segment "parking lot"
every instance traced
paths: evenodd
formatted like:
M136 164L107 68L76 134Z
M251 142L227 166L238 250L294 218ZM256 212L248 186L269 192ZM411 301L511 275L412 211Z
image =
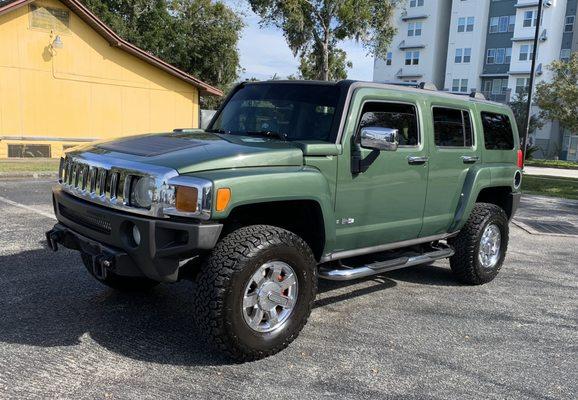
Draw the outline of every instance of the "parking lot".
M77 253L66 250L51 254L43 244L44 234L53 224L49 181L4 180L0 187L0 398L220 398L323 399L327 398L384 399L461 399L472 398L497 399L576 398L578 391L578 237L534 235L512 224L510 246L504 269L493 283L478 287L461 286L452 279L447 262L388 273L377 278L347 283L320 282L320 293L311 317L299 338L285 352L255 363L235 364L210 351L198 338L191 298L195 295L190 282L162 286L146 294L119 294L98 284L86 273ZM567 203L565 221L578 225L578 206ZM521 209L525 218L533 218L532 209L536 203L526 198Z

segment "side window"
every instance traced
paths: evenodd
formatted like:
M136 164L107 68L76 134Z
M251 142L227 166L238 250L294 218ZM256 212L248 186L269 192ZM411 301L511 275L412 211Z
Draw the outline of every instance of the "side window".
M399 146L417 146L419 142L419 131L418 126L417 111L415 105L381 102L369 102L364 105L360 121L359 129L366 127L376 127L398 129L399 133Z
M514 149L514 136L510 119L507 115L487 112L482 112L481 114L483 126L486 149L493 150L510 150Z
M473 146L473 133L470 112L465 110L437 107L433 107L435 145L441 147L469 147Z

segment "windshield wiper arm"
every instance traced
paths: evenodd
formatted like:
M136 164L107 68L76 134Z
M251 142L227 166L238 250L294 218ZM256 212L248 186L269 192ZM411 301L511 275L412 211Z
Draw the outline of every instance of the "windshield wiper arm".
M256 136L275 137L283 141L287 141L287 134L282 133L280 132L268 130L264 130L262 131L246 131L245 134L248 135L252 136Z
M212 133L224 134L229 133L223 129L207 129L204 131L211 133Z

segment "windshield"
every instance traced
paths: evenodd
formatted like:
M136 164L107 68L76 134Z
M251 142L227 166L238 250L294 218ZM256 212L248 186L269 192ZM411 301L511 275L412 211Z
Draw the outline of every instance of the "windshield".
M241 88L232 96L208 130L210 131L240 135L260 135L278 139L282 139L294 141L303 140L312 140L329 141L332 126L340 93L340 87L332 85L292 84L269 83L248 85Z

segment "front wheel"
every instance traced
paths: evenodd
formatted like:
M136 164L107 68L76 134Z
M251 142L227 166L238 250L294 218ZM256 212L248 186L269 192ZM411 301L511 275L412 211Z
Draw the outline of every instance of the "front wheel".
M457 279L466 284L479 285L492 281L497 275L503 264L507 249L509 237L508 218L504 211L496 205L485 203L477 203L474 208L466 224L455 238L448 241L455 248L455 254L450 259L450 266Z
M298 236L284 229L265 225L255 225L241 228L233 232L220 241L203 267L197 279L195 304L202 330L219 349L238 361L251 361L272 355L284 349L296 338L308 319L317 289L316 263L310 247Z

